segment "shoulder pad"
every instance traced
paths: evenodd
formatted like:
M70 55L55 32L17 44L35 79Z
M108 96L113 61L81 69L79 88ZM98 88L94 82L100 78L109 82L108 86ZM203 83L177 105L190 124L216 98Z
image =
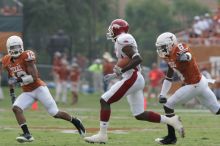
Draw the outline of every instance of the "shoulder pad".
M132 35L128 34L124 34L120 35L117 39L117 42L122 45L130 45L134 44L135 41Z
M34 61L36 59L35 54L33 51L29 50L25 51L21 54L21 56L25 61Z
M2 64L4 68L7 67L8 64L10 63L11 57L10 55L5 55L2 59Z

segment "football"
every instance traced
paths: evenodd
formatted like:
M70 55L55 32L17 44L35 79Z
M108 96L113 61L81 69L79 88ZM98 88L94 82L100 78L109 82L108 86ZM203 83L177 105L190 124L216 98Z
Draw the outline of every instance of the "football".
M130 58L126 57L118 59L117 63L116 64L118 67L123 68L129 64L130 60Z

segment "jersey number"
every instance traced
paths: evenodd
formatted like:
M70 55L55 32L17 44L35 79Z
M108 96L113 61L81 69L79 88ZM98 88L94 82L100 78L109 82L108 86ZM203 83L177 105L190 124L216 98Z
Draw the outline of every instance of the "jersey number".
M181 43L177 45L179 46L178 47L180 51L180 53L186 52L187 51L187 47L186 49Z

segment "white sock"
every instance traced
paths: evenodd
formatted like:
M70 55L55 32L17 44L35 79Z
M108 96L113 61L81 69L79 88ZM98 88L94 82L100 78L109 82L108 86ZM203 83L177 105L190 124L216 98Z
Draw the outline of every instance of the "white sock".
M100 132L99 130L100 134L107 134L107 131L109 123L108 122L100 121Z
M161 115L161 118L160 123L168 124L169 118L163 115Z

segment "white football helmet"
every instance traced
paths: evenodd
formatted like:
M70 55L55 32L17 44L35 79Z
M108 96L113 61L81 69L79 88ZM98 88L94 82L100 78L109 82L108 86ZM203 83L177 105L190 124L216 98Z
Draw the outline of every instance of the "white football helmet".
M156 46L158 55L163 58L167 56L167 54L168 56L170 52L174 46L175 45L177 44L177 40L176 36L172 33L168 32L164 32L166 33L163 33L160 35L158 37L155 44Z
M24 52L23 43L22 39L18 36L12 36L8 38L6 44L7 50L9 55L15 58L16 58L21 55L22 52Z

